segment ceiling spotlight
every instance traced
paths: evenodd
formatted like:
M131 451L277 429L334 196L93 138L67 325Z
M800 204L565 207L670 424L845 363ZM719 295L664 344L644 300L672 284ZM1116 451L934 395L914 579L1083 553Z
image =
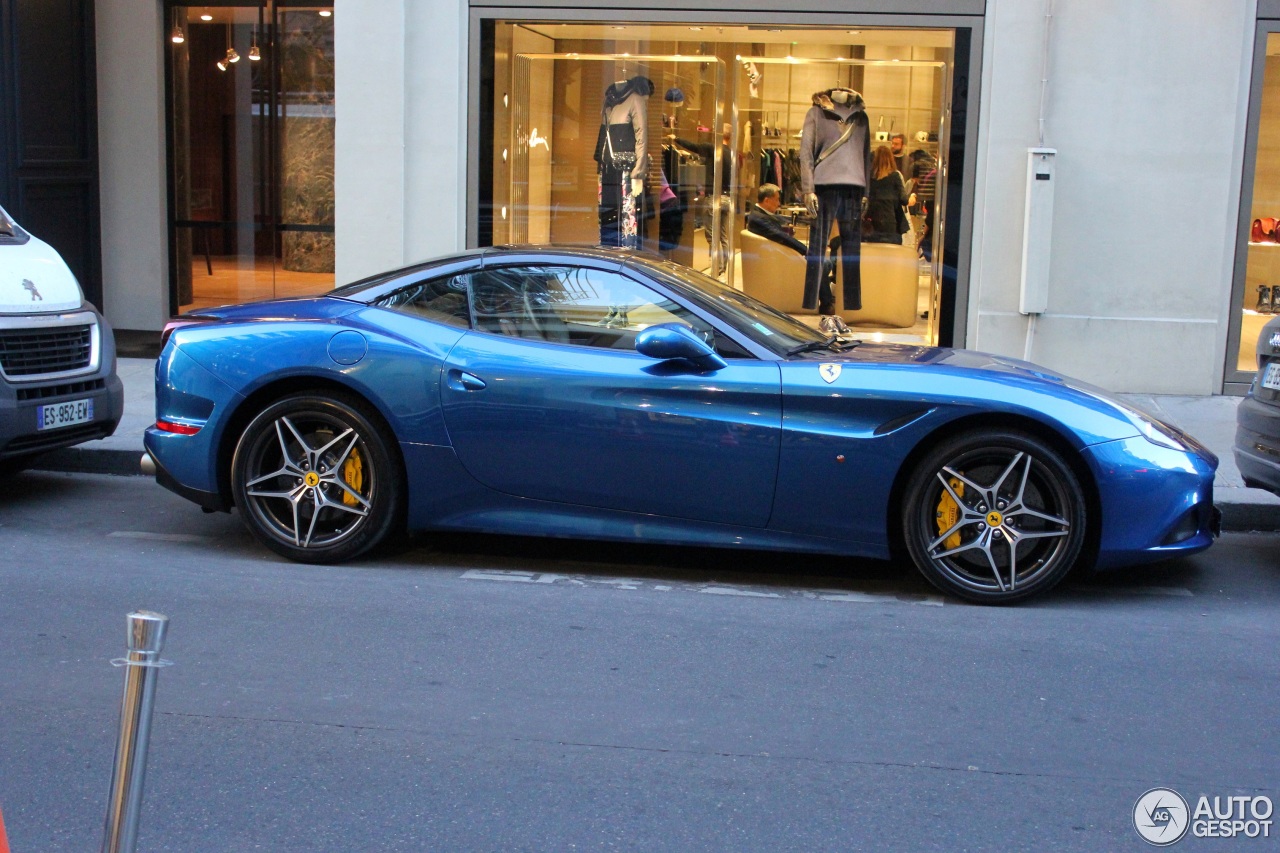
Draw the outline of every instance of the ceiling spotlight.
M181 44L185 42L185 35L180 25L175 25L171 35L171 41L175 44Z
M221 59L217 61L216 65L219 70L225 72L228 66L224 60Z
M237 63L241 58L234 48L228 48L226 56L226 61L229 63Z
M331 17L333 13L332 10L320 10L318 14L322 17Z
M256 41L256 31L251 38L251 45L248 54L249 61L260 61L261 57L261 53Z
M213 20L213 15L206 13L200 15L200 20L203 21L208 22Z

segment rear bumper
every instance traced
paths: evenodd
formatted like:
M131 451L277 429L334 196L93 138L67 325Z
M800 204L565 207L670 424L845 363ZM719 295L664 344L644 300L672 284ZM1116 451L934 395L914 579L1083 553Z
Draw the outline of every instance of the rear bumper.
M1280 406L1264 403L1251 396L1242 401L1237 410L1237 429L1233 451L1233 455L1247 487L1265 489L1280 496Z

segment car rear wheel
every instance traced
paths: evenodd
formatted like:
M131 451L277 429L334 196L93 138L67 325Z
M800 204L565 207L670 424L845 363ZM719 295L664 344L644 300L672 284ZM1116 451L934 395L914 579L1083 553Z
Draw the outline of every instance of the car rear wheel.
M243 431L232 462L232 484L237 507L250 531L270 549L290 559L311 563L334 563L352 558L376 546L394 529L400 514L403 493L398 468L392 456L392 442L376 424L375 418L360 401L338 394L298 394L281 399L258 414Z
M905 541L914 562L925 578L943 591L975 602L997 604L1015 602L1043 592L1059 583L1079 557L1086 538L1088 519L1085 499L1078 478L1059 453L1034 436L1014 431L976 430L948 439L929 452L915 469L908 484L903 509Z

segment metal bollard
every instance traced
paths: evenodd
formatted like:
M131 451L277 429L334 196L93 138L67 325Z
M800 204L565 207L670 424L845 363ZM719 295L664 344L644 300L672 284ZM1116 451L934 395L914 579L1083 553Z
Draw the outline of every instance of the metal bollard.
M111 660L112 665L127 667L121 711L120 727L110 791L102 849L103 853L133 853L136 847L156 682L158 668L171 665L159 657L167 634L168 617L147 610L128 614L128 657Z

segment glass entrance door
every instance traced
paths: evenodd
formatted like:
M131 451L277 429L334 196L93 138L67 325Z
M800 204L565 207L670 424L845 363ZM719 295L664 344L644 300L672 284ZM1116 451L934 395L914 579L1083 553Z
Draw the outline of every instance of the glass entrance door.
M332 7L278 1L235 5L172 5L167 12L171 194L171 313L237 302L322 292L334 286L334 32Z

